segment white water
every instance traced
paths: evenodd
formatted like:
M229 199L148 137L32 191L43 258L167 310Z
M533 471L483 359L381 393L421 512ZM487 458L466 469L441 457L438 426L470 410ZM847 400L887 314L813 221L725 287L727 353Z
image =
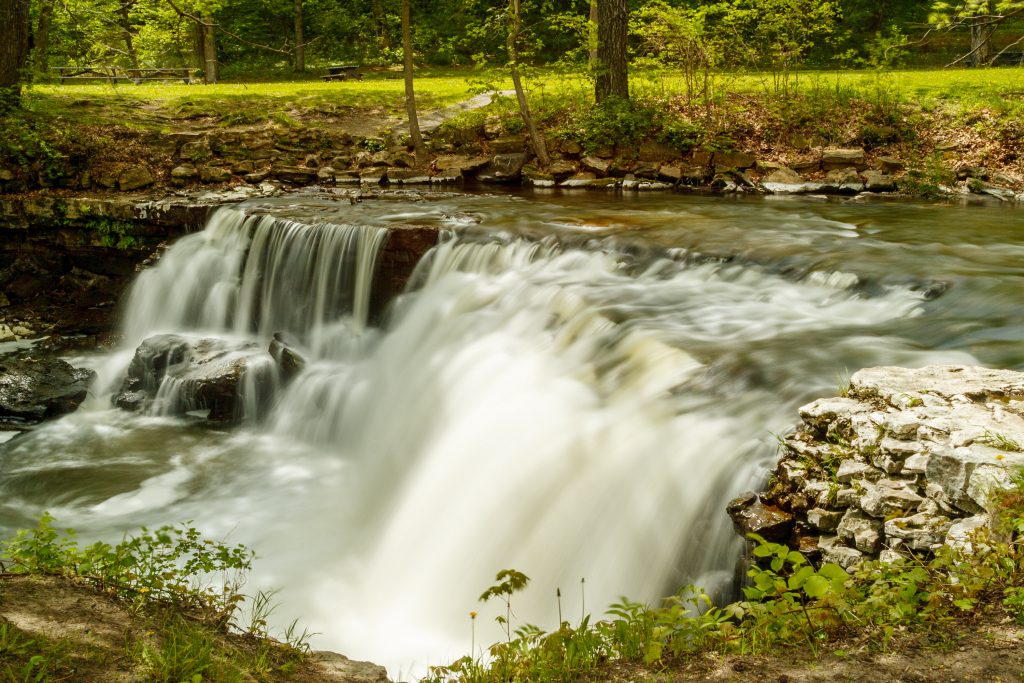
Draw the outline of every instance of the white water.
M691 581L715 590L730 584L738 545L723 509L730 496L756 486L775 450L770 433L791 424L800 368L813 356L865 354L888 363L970 362L965 353L925 351L872 330L923 314L923 298L906 287L887 287L869 297L857 292L855 276L827 272L794 281L755 266L681 263L668 255L633 260L608 241L581 251L550 242L449 240L435 250L414 279L420 288L401 297L385 332L366 328L372 264L385 231L245 217L237 210L221 210L204 233L181 239L133 288L124 319L129 347L157 331L210 335L265 344L271 333L284 330L298 336L313 362L290 386L264 424L230 433L192 430L180 419L132 416L105 408L104 400L7 447L0 506L30 517L46 509L88 533L112 535L125 528L191 519L210 534L257 549L256 584L281 587L280 624L297 617L320 634L313 645L386 664L394 678L467 654L472 610L479 611L477 645L501 638L491 619L500 611L475 600L501 568L516 568L534 578L528 591L515 598L517 621L556 626L555 589L562 588L562 613L574 621L584 609L598 613L620 595L651 601ZM130 357L131 348L104 361L107 392ZM779 382L743 374L752 367L783 374Z

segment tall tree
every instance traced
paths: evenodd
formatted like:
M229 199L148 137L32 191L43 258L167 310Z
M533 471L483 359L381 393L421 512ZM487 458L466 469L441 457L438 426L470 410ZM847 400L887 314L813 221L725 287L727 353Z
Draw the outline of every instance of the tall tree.
M598 0L590 0L589 9L588 34L588 65L592 72L596 70L598 63L597 38L598 24Z
M992 49L992 38L996 28L1017 17L1024 16L1024 0L959 0L952 2L935 0L932 5L933 13L931 18L937 29L954 30L966 27L970 33L970 51L947 66L951 66L966 60L977 66L988 64L1002 52L1024 41L1024 36L1018 38L997 53Z
M137 75L140 64L137 52L135 48L132 32L131 18L130 14L136 0L122 0L117 9L117 23L121 30L126 52L129 59L130 65Z
M38 4L38 16L35 27L32 54L33 68L39 74L46 74L49 67L49 53L50 33L53 22L54 0L41 0Z
M550 161L543 138L539 133L534 119L530 111L519 69L519 53L518 44L522 31L521 0L512 0L512 22L507 41L510 70L522 118L529 134L532 146L540 164L545 168L550 165Z
M598 44L597 48L598 64L595 85L595 96L598 104L611 96L629 99L628 86L626 41L628 28L628 0L598 0Z
M423 164L426 157L422 138L419 127L415 98L413 78L413 64L411 30L411 19L410 0L402 0L401 7L402 38L403 46L403 60L406 108L409 120L410 134L417 159L417 164Z
M302 0L294 0L294 26L295 42L294 65L294 71L299 72L303 72L305 68L304 39L303 24L303 5Z
M29 9L29 0L0 0L0 108L17 105L20 95L23 70L26 65L29 49L30 16Z

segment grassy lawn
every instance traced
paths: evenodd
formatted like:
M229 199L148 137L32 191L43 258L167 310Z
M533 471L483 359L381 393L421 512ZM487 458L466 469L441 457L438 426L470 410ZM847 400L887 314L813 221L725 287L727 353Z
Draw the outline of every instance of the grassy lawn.
M125 123L134 127L162 129L173 121L210 117L221 125L247 124L312 114L338 115L356 109L399 115L404 111L404 86L400 72L369 72L363 80L326 83L312 79L254 83L113 85L101 83L32 86L26 93L27 109L45 115L64 116L81 123ZM789 92L833 101L878 100L933 107L943 104L967 109L984 106L1008 113L1024 110L1024 68L1000 68L873 72L867 71L811 71L792 74ZM500 70L423 70L416 79L418 105L424 110L447 106L466 99L488 86L503 89L511 88L507 74ZM592 100L593 82L583 74L540 69L530 71L527 82L533 100L543 108L588 104ZM634 95L663 97L685 92L684 81L678 71L632 71L631 88ZM718 93L775 97L771 74L731 73L714 77Z

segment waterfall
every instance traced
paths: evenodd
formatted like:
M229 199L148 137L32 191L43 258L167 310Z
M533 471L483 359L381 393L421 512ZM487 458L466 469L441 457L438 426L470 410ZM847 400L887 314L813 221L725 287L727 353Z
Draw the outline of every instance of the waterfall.
M286 334L314 357L345 356L365 342L372 284L377 259L389 232L383 228L325 223L305 224L227 207L214 212L203 232L185 237L168 250L156 267L143 272L131 287L124 310L124 337L130 347L149 337L152 353L138 354L132 362L140 389L157 389L148 411L157 415L176 415L211 408L211 377L237 376L234 397L217 399L231 404L231 410L216 416L225 419L254 419L262 416L277 390L280 379L266 348L272 333ZM119 368L104 373L100 383L111 391L123 368L123 358Z
M299 222L230 207L213 214L205 231L179 239L132 287L124 307L125 350L111 355L91 407L0 448L0 514L30 515L49 509L84 535L117 536L125 529L191 520L207 534L254 547L258 553L252 589L279 587L281 623L297 618L317 634L312 644L387 664L394 678L468 654L471 611L478 611L477 644L504 639L491 620L499 611L476 600L501 569L514 568L532 577L530 588L515 597L515 623L557 627L556 588L565 617L575 623L584 611L597 615L621 595L652 602L692 581L712 591L732 585L740 544L723 509L731 496L758 486L775 454L771 432L787 429L801 400L835 390L837 366L971 361L962 351L935 351L906 331L928 312L924 294L879 276L867 288L853 266L844 274L813 258L763 256L762 263L691 257L689 251L642 247L594 236L533 240L497 233L487 225L448 236L427 254L381 326L369 321L375 265L389 232L386 226ZM201 350L217 363L245 362L243 413L258 417L234 431L196 428L196 421L166 416L195 408L198 382L174 368L194 365ZM148 416L110 410L110 401L138 344L160 333L171 350L180 338L188 351L153 351L147 372L160 389ZM306 360L304 368L269 394L259 372L274 374L266 350L274 333L287 333Z

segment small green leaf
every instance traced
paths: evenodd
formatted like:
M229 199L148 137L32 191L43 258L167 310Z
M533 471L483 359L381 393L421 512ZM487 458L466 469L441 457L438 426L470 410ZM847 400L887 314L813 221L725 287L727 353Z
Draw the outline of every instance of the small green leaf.
M813 599L819 598L828 593L831 587L830 581L819 574L815 574L807 578L803 586L804 593L809 597Z

